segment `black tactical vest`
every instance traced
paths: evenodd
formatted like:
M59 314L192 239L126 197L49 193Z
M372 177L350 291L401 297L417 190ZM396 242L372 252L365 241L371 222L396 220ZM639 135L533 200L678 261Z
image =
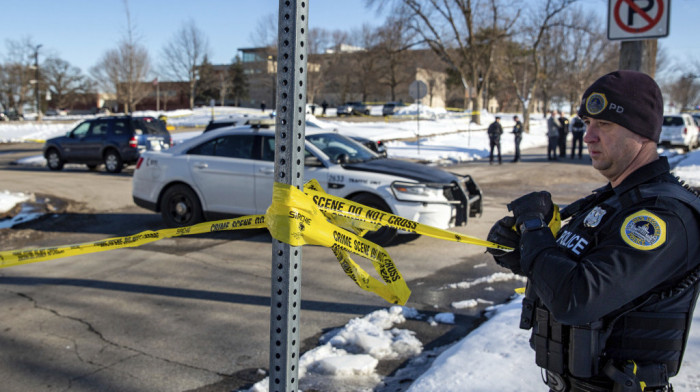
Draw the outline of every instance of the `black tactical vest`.
M680 281L670 282L602 319L584 326L572 326L559 323L529 288L523 303L520 328L533 330L530 343L536 354L536 365L558 374L583 379L603 377L603 369L606 364L621 363L632 360L640 365L639 376L649 386L660 386L668 384L668 378L677 374L681 363L700 286L700 265ZM646 199L661 196L675 199L691 206L700 222L700 197L679 185L670 187L668 183L653 183L641 185L620 196L607 194L594 194L567 207L561 214L573 215L572 220L591 219L595 228L602 218L590 212L585 217L577 214L583 211L594 211L593 206L604 206L605 213L609 215L600 225L614 221L613 217L625 208ZM594 229L588 233L584 231L574 234L562 233L557 240L558 245L573 253L581 243L594 243L596 239Z

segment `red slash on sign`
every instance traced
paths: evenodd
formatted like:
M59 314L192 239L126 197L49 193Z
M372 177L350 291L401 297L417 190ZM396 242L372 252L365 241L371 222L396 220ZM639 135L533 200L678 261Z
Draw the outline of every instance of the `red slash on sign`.
M617 25L623 30L630 33L640 33L645 32L653 28L661 19L664 13L664 0L644 0L648 3L645 8L642 8L637 5L634 0L618 0L614 8L614 18ZM646 25L637 28L633 27L634 21L634 14L637 14L643 18L647 23ZM627 18L627 22L624 22L621 17L621 7L624 2L628 7ZM656 2L658 5L655 17L653 17L648 13L654 6Z

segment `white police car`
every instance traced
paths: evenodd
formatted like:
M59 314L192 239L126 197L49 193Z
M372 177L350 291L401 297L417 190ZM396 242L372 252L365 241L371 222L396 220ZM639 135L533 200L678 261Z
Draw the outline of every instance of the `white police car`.
M274 166L274 130L265 124L217 129L188 140L166 151L144 153L138 161L133 178L133 200L137 205L161 213L166 223L172 227L187 226L206 220L212 220L234 215L263 214L271 203ZM381 157L359 143L337 133L319 129L306 129L305 180L316 178L327 193L345 198L425 224L441 228L465 225L468 219L482 212L482 195L480 189L470 176L463 176L415 163ZM395 237L396 229L383 228L368 235L370 239L385 245Z

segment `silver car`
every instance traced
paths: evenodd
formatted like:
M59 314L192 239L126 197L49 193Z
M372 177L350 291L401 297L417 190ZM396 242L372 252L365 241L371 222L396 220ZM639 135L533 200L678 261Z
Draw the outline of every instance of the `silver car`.
M680 147L687 151L700 147L699 130L692 116L686 113L680 114L665 115L663 120L660 138L660 144L665 146L674 147Z

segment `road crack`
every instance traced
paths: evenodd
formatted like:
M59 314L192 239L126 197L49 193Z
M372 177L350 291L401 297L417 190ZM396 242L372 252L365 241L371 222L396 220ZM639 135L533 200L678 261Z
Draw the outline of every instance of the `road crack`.
M68 380L69 384L65 390L70 390L73 383L82 379L89 377L102 371L107 370L132 359L139 356L143 356L148 358L166 363L216 375L220 377L228 377L228 374L201 367L179 362L166 358L154 355L143 350L118 343L109 339L90 322L81 318L64 314L57 310L41 304L33 297L25 293L8 290L4 290L30 302L35 309L47 312L57 317L75 322L85 327L90 334L96 337L99 341L108 346L134 353L108 365L85 358L81 354L79 345L75 338L71 337L61 336L49 331L49 334L71 342L72 350L80 362L96 367L95 369L78 376L72 378ZM138 380L137 376L124 372L128 376ZM105 346L98 351L105 352Z

